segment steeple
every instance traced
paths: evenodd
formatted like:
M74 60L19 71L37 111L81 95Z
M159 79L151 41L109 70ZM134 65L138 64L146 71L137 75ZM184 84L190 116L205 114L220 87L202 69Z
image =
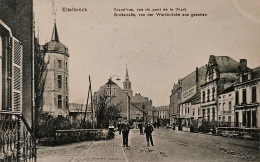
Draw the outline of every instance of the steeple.
M54 22L54 26L52 34L52 36L51 40L54 41L59 42L58 31L57 30L56 23L56 19Z
M125 80L129 80L128 72L127 65L126 66L126 73Z
M123 85L124 89L123 89L131 98L133 95L133 91L131 89L131 83L129 79L128 71L127 64L126 67L126 71L125 82L124 80Z

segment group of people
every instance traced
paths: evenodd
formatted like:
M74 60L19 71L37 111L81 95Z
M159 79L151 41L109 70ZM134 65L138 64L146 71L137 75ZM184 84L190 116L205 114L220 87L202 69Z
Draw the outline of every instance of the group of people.
M147 122L147 123L145 126L144 124L140 122L138 125L138 127L140 131L140 135L146 134L147 146L149 146L151 142L152 147L153 146L154 146L152 137L152 133L154 130L153 126L149 123L151 122ZM118 125L117 125L119 133L120 135L122 132L123 138L123 147L129 147L128 144L128 137L130 129L130 126L128 122L126 121L123 123L122 123L119 121ZM144 132L143 130L144 127Z

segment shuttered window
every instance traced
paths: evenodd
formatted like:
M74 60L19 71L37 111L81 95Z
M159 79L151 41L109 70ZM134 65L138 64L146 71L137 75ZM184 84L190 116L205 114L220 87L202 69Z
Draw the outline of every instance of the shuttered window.
M15 38L13 38L12 45L12 111L21 111L22 109L22 71L22 46L20 42Z

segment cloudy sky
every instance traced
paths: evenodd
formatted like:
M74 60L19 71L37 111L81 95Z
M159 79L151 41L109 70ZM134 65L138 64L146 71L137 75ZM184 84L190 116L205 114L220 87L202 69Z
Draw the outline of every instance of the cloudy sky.
M131 0L74 0L53 0L34 0L34 6L36 25L41 44L50 41L54 22L54 16L53 11L55 11L58 31L60 41L68 47L70 56L69 61L69 68L70 102L82 102L86 101L88 88L88 76L91 75L92 85L92 92L96 91L104 84L105 84L110 76L117 75L122 79L118 82L114 79L112 79L122 87L123 82L125 78L125 69L127 64L134 93L139 93L152 99L155 106L165 105L169 105L169 96L173 85L179 79L184 77L199 67L207 64L210 55L225 56L229 56L238 61L242 58L248 59L248 66L252 68L260 66L260 2L256 0L245 1L243 0L218 0L214 1L208 0ZM189 16L170 16L166 17L150 16L139 17L138 14L158 13L151 10L160 8L174 9L174 11L162 11L159 13L170 13L189 14ZM113 13L132 13L125 11L115 12L114 8L121 9L134 9L133 13L137 15L136 17L115 17ZM63 7L70 8L86 8L88 12L63 12ZM207 16L191 17L190 14L201 14L207 14ZM174 8L185 8L187 11L180 11L176 12ZM150 11L139 12L137 9L147 9L148 7Z

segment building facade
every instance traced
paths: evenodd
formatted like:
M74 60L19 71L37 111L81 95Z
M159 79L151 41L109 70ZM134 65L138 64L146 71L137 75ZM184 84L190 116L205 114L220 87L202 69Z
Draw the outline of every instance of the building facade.
M236 75L239 73L240 65L242 65L235 60L227 56L217 56L211 55L208 62L207 69L205 77L205 84L201 84L201 100L202 114L202 118L207 121L217 121L218 100L217 96L223 92L226 89L236 83Z
M69 115L69 60L69 56L68 49L65 45L61 43L59 39L57 27L55 21L52 34L51 41L45 44L43 48L47 49L46 55L45 57L48 62L47 69L47 74L45 84L43 107L43 111L49 112L51 114L55 116L61 115L64 116Z
M235 125L236 127L255 128L259 128L260 126L260 113L259 109L260 99L260 67L253 69L241 70L241 73L238 74L238 84L234 84L235 94Z
M234 117L235 113L234 109L235 101L235 95L234 88L232 85L230 88L226 89L223 93L218 96L218 120L219 126L228 127L234 127Z

